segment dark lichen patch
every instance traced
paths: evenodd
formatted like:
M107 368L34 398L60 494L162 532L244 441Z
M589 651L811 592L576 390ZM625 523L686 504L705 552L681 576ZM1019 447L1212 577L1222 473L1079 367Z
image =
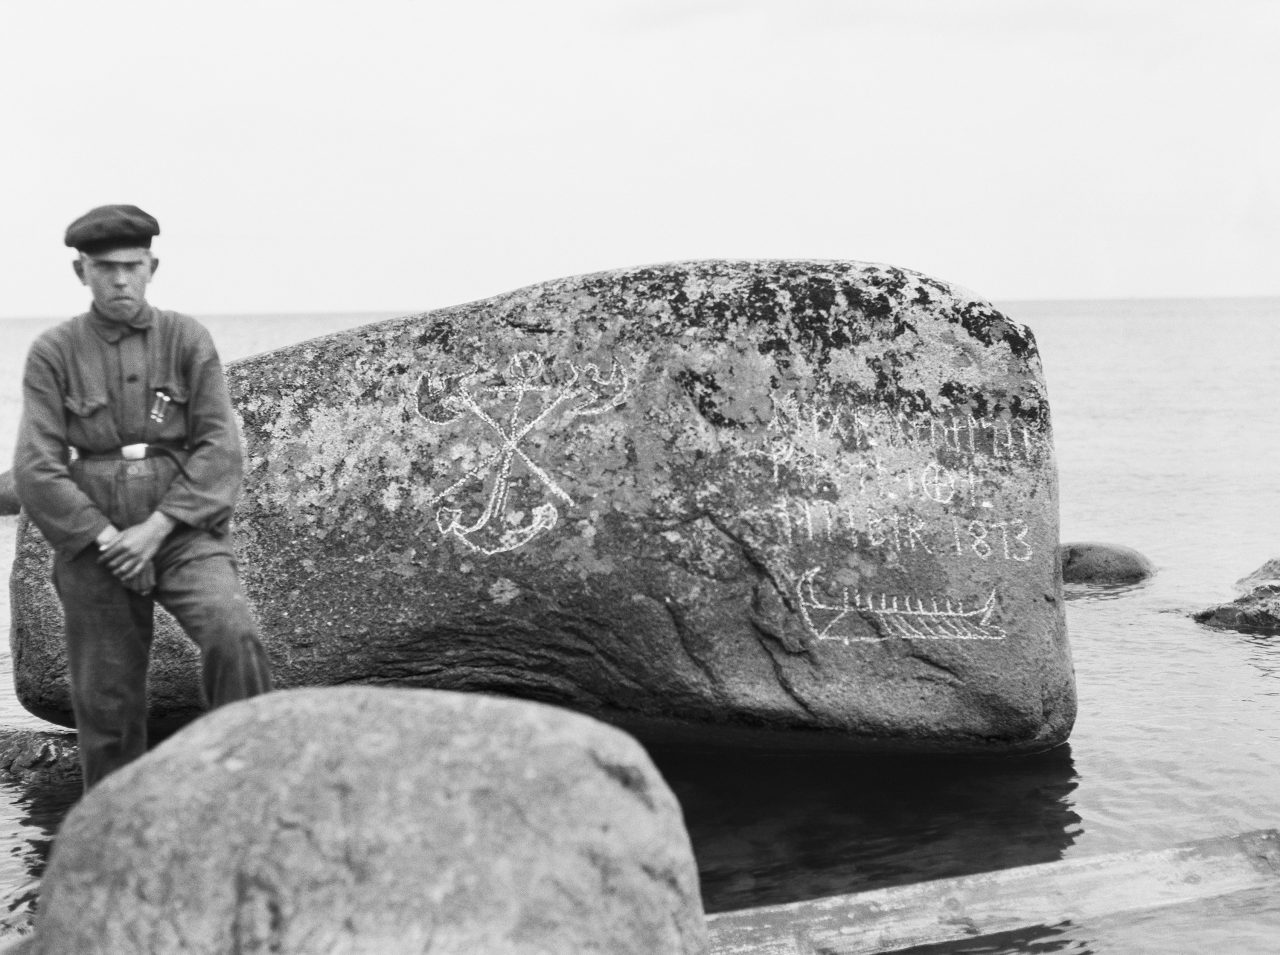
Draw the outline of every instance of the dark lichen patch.
M1015 358L1024 359L1036 354L1034 338L1028 329L1016 325L987 303L966 302L957 311L960 325L974 338L984 344L991 345L1001 341L1008 346Z
M716 397L722 390L720 385L713 376L689 369L685 369L675 374L675 379L694 404L700 414L709 422L717 427L741 427L742 425L722 413L718 407Z

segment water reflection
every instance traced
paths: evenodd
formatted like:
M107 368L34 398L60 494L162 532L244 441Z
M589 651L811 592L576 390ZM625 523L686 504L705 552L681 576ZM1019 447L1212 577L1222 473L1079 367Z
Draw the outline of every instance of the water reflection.
M847 754L731 754L650 748L651 754L681 803L700 869L704 906L710 912L789 902L1061 859L1082 829L1070 797L1079 782L1068 746L1038 756L1010 758L893 757Z
M1150 579L1143 581L1121 584L1069 583L1064 583L1063 588L1064 599L1069 602L1079 600L1109 600L1118 599L1146 589L1152 583Z
M57 831L68 811L82 793L82 785L78 777L70 779L36 779L26 782L9 781L0 786L0 803L8 825L4 839L11 847L4 865L4 890L0 897L0 939L29 931L37 900L39 884Z
M1240 633L1238 636L1246 651L1245 661L1264 678L1264 682L1252 693L1255 698L1266 697L1280 697L1280 634ZM1273 725L1265 731L1272 740L1280 738L1280 727Z

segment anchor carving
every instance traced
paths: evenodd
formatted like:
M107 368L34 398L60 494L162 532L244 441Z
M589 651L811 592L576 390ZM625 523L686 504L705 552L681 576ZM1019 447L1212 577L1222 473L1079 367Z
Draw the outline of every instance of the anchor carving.
M524 350L512 356L497 381L485 381L488 374L474 367L463 373L419 379L417 415L432 425L450 424L470 415L498 438L499 446L455 482L429 499L428 506L436 506L435 521L442 536L453 538L472 551L490 556L522 547L557 524L560 514L557 504L573 506L573 498L520 445L530 433L555 421L605 413L625 403L632 380L615 359L606 377L593 362L579 366L570 362L567 381L548 382L545 362L539 354ZM513 477L519 469L534 476L548 500L530 507L527 516L512 503ZM483 506L475 519L465 519L463 510L450 500L470 484L491 485Z

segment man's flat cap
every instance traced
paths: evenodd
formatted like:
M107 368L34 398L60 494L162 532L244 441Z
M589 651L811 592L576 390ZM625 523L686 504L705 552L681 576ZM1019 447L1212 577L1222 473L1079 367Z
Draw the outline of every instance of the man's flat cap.
M93 209L73 222L66 230L65 241L66 246L91 254L124 247L149 248L153 237L159 235L160 229L156 219L134 205L105 205Z

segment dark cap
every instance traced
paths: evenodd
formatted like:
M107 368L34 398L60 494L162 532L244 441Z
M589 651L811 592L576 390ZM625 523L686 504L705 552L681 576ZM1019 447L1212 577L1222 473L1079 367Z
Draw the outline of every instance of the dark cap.
M160 234L158 221L138 207L131 205L105 205L93 209L76 220L67 228L64 241L67 246L89 254L98 253L124 247L137 248L150 248L152 237Z

